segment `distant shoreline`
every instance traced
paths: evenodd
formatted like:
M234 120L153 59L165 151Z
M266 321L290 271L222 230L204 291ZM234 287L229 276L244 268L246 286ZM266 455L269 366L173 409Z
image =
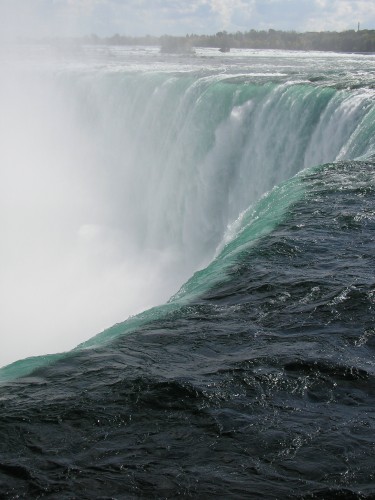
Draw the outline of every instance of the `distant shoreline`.
M94 45L154 46L160 46L163 51L179 51L179 47L183 47L183 51L190 51L195 48L200 47L223 49L233 49L237 48L250 49L272 49L306 51L316 51L367 54L375 54L375 30L352 30L340 32L306 32L300 33L293 31L281 31L270 29L266 31L260 31L252 30L245 32L228 33L224 30L213 35L204 35L188 34L184 36L172 36L168 35L158 36L149 35L137 37L116 34L109 37L100 37L95 34L88 36L72 38L53 38L34 40L22 40L43 43L57 44L68 43Z

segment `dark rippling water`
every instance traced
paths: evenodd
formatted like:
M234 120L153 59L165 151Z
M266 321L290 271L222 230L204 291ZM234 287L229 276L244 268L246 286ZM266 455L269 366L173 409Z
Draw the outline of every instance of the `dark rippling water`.
M10 382L0 388L0 490L3 498L210 498L375 498L375 368L374 364L375 258L374 245L375 165L371 162L344 162L311 170L300 179L307 193L292 205L275 230L238 254L224 279L202 295L102 347L72 353L49 367L38 369L28 377Z
M30 57L0 52L3 67L0 105L8 126L2 129L0 198L2 203L0 261L3 266L0 285L2 343L0 365L35 353L42 356L22 360L0 369L0 498L103 499L160 498L375 499L375 106L373 56L238 50L226 55L205 48L186 58L161 56L155 49L97 48L71 55L30 52ZM111 324L151 305L165 302L185 282L179 291L167 302L117 324L88 341L94 325ZM69 353L46 356L42 353L66 350L87 340Z

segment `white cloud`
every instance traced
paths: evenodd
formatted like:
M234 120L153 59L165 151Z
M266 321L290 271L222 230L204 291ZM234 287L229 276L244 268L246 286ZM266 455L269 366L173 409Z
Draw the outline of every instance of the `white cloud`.
M192 0L188 1L184 0L0 0L0 36L5 34L46 36L61 35L84 35L96 33L102 36L109 36L117 33L130 35L203 33L210 34L223 29L230 31L271 28L298 31L355 29L359 21L362 28L375 29L375 0Z
M248 2L246 3L242 0L230 0L232 1L224 0L208 0L208 3L212 11L218 15L223 28L227 29L231 26L232 22L232 18L233 14L236 9L245 9L250 7L253 2Z
M315 0L316 7L315 11L312 15L305 19L301 26L305 29L320 31L326 30L333 31L338 31L350 29L356 29L358 21L362 27L368 29L375 29L375 2L372 0L332 0L328 2L327 0Z

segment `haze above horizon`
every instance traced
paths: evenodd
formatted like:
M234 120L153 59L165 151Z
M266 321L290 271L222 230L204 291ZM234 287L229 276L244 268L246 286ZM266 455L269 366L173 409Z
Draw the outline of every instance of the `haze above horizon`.
M364 29L373 29L375 25L375 2L371 0L191 0L187 2L183 0L0 0L0 39L7 39L17 37L85 36L95 32L98 36L110 36L116 33L131 36L143 36L147 34L158 36L165 34L178 36L192 33L201 34L211 34L224 29L230 32L267 29L306 31L340 31L357 28L357 22Z

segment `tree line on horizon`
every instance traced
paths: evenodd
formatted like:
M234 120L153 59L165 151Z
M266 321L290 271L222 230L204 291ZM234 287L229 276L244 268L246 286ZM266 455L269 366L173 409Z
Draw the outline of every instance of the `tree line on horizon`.
M206 35L188 34L184 37L165 35L159 37L147 35L142 37L134 37L116 34L110 37L102 38L94 34L83 39L84 43L93 44L120 45L143 45L167 47L181 47L190 48L199 47L224 48L228 49L233 48L268 49L334 51L339 52L375 52L375 30L351 30L340 32L308 32L282 31L271 29L267 31L259 31L253 29L249 31L232 33L221 31L213 35Z

